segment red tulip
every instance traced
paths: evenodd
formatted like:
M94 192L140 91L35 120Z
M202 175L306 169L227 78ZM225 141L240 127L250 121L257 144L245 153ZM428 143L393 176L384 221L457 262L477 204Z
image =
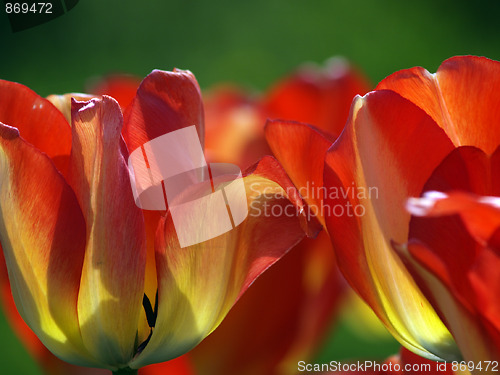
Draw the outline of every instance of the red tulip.
M4 81L0 82L0 167L2 175L0 194L1 240L15 302L21 316L46 347L61 358L73 364L111 369L136 368L174 358L190 350L218 326L231 307L258 276L304 236L296 218L251 216L234 230L206 242L182 250L176 237L171 217L143 211L136 206L132 195L127 164L128 153L160 135L195 124L201 141L204 135L203 110L199 88L191 73L180 71L170 72L153 71L142 83L123 117L117 102L109 97L82 102L72 101L72 127L52 104L21 85ZM244 179L249 206L257 208L260 204L281 205L293 202L300 211L304 205L274 160L266 157ZM153 318L142 299L154 301L156 292L158 305Z
M475 147L459 147L452 152L432 174L425 187L428 192L421 198L411 198L408 203L409 210L416 216L411 221L408 245L394 245L419 284L429 297L454 336L468 364L482 365L486 361L500 358L500 307L498 300L500 281L497 270L500 265L500 181L496 172L500 166L500 148L490 156ZM494 369L490 367L489 372L493 373ZM471 370L487 371L474 368ZM441 192L430 192L437 189Z
M499 128L491 125L498 122L500 115L500 97L494 93L500 82L500 63L483 58L471 57L457 57L444 62L436 74L431 74L421 68L410 69L393 74L379 84L376 91L354 100L349 118L341 135L333 144L321 132L303 124L279 122L271 122L266 129L266 135L273 151L315 214L328 230L341 268L348 281L371 307L394 336L405 346L414 352L432 359L458 359L461 355L454 342L453 338L433 307L392 248L391 242L404 243L409 239L410 215L404 209L407 198L420 195L430 174L454 148L461 145L477 146L487 153L492 153L500 142Z
M319 240L305 240L254 284L217 330L190 354L197 368L203 373L224 374L273 374L283 372L287 373L295 368L297 360L311 357L321 343L339 300L343 284L339 277L330 244L323 233ZM324 114L322 124L326 133L339 133L347 114L348 107L332 109L330 103L349 102L355 94L366 92L368 88L363 78L344 62L337 61L322 72L317 69L305 68L278 83L265 95L250 94L237 87L223 86L210 90L204 98L206 125L206 154L209 159L243 165L249 165L270 151L263 137L263 126L266 117L277 116L292 119L296 114L296 103L292 98L302 95L298 88L309 87L303 96L312 95L300 105L304 117L315 123L319 107ZM107 94L114 95L113 88L120 85L104 85L111 87ZM328 83L323 82L319 77L328 77ZM267 301L266 309L262 309L263 301ZM319 97L323 98L320 104L315 100Z

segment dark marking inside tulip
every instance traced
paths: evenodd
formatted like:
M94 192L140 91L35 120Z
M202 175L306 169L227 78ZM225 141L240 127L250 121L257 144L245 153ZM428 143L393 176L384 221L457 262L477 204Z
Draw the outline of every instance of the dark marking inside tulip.
M147 295L145 294L144 293L143 300L143 308L144 308L149 327L153 328L155 326L156 320L156 316L155 312ZM155 304L155 309L156 307L156 302Z
M137 350L137 354L143 351L146 346L149 342L151 338L153 331L154 325L155 327L158 311L158 290L155 297L155 303L154 310L149 299L145 293L143 299L143 308L144 308L149 327L151 328L150 333L145 341L138 346Z

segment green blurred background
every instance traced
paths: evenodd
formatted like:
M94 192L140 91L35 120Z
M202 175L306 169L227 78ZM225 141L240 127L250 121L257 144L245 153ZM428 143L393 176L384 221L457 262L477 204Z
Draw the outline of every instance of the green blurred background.
M434 72L444 59L454 55L467 54L481 55L500 60L500 2L453 0L425 0L408 2L399 0L376 1L324 0L239 0L209 1L178 0L154 1L82 0L75 8L65 15L45 24L17 33L12 32L3 8L0 14L0 78L21 82L41 94L82 91L89 79L115 72L125 72L143 76L155 68L170 70L174 67L189 69L194 72L203 89L221 82L234 82L253 90L264 90L276 80L302 63L309 61L320 63L334 55L343 55L364 71L374 84L396 70L418 65ZM359 337L348 324L342 323L332 329L332 336L320 355L322 361L359 357L382 358L397 350L398 345L390 339L373 341ZM4 317L0 314L0 373L39 374L39 370L10 330Z

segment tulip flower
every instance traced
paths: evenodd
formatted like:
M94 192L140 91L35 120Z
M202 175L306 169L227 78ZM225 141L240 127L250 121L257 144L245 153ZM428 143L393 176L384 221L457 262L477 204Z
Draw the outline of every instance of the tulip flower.
M492 125L499 121L500 97L493 91L500 85L500 63L485 58L471 57L457 57L445 61L434 75L421 68L415 68L395 73L380 83L375 91L353 101L349 118L341 135L333 144L322 132L304 124L285 122L272 122L267 126L266 135L273 151L319 220L327 229L336 253L340 269L350 284L372 309L398 341L415 353L431 359L458 360L462 356L448 329L391 246L391 242L406 243L409 233L410 215L404 208L408 198L420 195L429 176L445 157L457 146L468 145L477 147L490 155L500 143L500 132ZM301 155L310 155L308 160Z
M110 97L71 102L71 128L62 113L52 104L22 85L4 81L0 82L0 167L2 178L0 185L0 238L8 271L13 296L20 315L47 348L59 357L75 365L104 368L120 373L177 357L193 348L219 325L232 306L260 274L281 257L304 236L298 218L249 216L239 227L220 236L187 248L180 247L170 214L143 211L134 202L126 160L130 152L160 135L195 124L201 141L204 137L203 110L199 88L191 73L182 71L167 72L153 71L142 83L123 117L118 103ZM274 159L265 158L243 178L249 206L294 204L300 212L304 210L304 204ZM195 218L201 227L207 218Z
M322 232L316 240L305 239L275 266L258 279L230 313L218 329L189 354L196 368L203 374L286 374L295 372L297 360L311 359L323 341L345 289L344 282L340 279L330 242ZM300 97L300 118L321 126L326 134L339 134L348 114L349 104L354 95L364 93L369 89L365 79L344 61L338 59L328 63L324 69L307 66L274 84L268 92L261 94L249 93L238 87L225 85L213 88L204 94L205 124L205 152L209 160L235 163L242 166L249 165L270 152L263 135L263 126L267 117L293 118L298 115L299 108L297 101ZM135 83L127 77L120 81L115 77L110 77L90 91L96 94L107 94L127 103L131 100L127 97ZM330 101L347 104L332 108Z
M394 244L395 248L403 259L421 287L425 291L453 334L464 356L466 368L479 373L495 373L494 365L489 368L475 368L500 357L500 312L498 301L500 290L498 271L500 264L500 186L497 173L499 166L500 148L490 156L476 147L463 146L452 151L435 170L424 187L425 192L422 198L411 198L408 202L408 209L414 216L411 222L408 245Z

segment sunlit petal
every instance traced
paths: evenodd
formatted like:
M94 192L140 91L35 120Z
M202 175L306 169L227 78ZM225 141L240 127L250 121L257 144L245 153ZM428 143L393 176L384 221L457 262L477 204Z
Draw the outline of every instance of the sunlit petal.
M0 173L2 177L0 181L0 233L2 246L11 282L12 294L19 312L25 321L47 347L60 357L72 363L92 366L95 362L85 349L80 335L77 308L78 292L85 248L85 222L74 193L58 172L49 158L22 139L16 129L0 124Z
M73 101L72 116L73 141L71 155L71 184L75 192L85 217L87 229L87 244L78 301L78 310L82 336L88 350L102 362L112 366L125 365L134 356L137 327L142 309L146 255L144 221L141 210L135 205L130 186L129 173L126 163L128 155L120 134L122 123L121 113L117 103L114 99L104 96L102 100L94 99L87 102Z

